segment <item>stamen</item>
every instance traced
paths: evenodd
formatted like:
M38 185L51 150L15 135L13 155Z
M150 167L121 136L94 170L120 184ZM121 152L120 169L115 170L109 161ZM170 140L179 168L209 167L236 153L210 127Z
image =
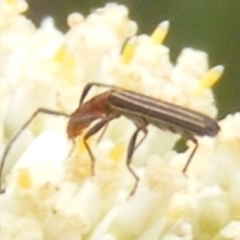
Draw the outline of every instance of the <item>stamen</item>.
M221 65L217 65L219 66L216 66L211 69L204 75L200 81L201 86L205 88L210 88L219 80L222 75L224 71L224 67Z
M153 32L151 36L152 39L154 43L159 44L160 44L164 41L167 34L168 34L169 28L169 21L164 21L162 22L161 22Z
M138 38L134 37L130 39L126 44L122 52L121 59L122 63L125 64L129 64L131 61L134 55L136 48L137 43L137 39Z

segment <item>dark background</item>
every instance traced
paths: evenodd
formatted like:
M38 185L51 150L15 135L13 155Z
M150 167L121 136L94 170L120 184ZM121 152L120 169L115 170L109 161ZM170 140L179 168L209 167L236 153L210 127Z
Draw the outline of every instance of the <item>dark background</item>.
M175 0L119 0L114 2L120 3L126 5L130 11L130 17L138 23L139 27L139 33L151 33L158 23L167 19L171 22L170 32L165 42L170 48L173 62L183 47L190 47L206 51L209 55L210 67L222 63L225 67L225 72L222 78L214 87L215 96L219 110L219 119L223 118L226 114L240 110L239 91L240 93L240 64L239 60L240 56L240 1L218 0L205 1L201 0L183 0L179 1ZM27 0L30 6L27 15L38 25L45 16L53 16L56 22L57 27L63 31L67 31L66 17L72 12L80 12L86 16L90 11L96 8L104 6L105 4L114 1L94 0L43 0L39 1L35 0Z

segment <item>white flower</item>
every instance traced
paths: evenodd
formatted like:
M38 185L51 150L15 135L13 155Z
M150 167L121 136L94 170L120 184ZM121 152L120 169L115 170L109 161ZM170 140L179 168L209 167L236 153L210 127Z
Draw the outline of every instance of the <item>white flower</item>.
M67 118L41 114L25 129L14 143L7 157L2 177L4 184L5 192L0 195L0 239L76 239L106 240L125 239L216 239L229 238L238 239L237 231L239 223L233 219L238 219L240 214L239 197L239 161L240 115L236 113L228 116L219 122L221 130L217 137L197 137L198 147L190 165L186 177L182 174L182 170L195 145L188 141L189 149L183 153L174 152L174 147L180 136L169 132L165 132L150 126L148 136L135 152L130 166L139 178L135 193L130 196L136 181L126 166L126 151L135 127L131 121L121 118L110 123L106 132L98 144L97 140L98 136L93 136L88 143L95 157L94 176L91 171L91 159L82 140L84 133L77 138L73 149L66 132ZM201 51L189 48L183 49L175 64L170 61L169 48L163 44L169 25L168 21L161 22L151 35L136 35L137 24L128 17L128 8L115 4L108 4L103 8L97 9L85 18L79 13L73 13L68 18L69 30L65 35L55 28L53 20L47 17L38 29L22 13L28 8L24 0L0 0L0 7L0 114L0 148L2 153L13 135L38 107L42 107L69 114L76 110L83 87L91 81L119 86L215 117L217 112L211 87L220 77L223 71L222 65L209 68L207 54ZM96 87L89 95L89 99L103 90Z

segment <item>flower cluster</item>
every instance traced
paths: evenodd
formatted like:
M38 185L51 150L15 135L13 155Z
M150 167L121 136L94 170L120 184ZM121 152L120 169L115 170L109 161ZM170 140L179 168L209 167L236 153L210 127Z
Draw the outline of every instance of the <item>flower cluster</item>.
M221 130L216 137L197 137L198 147L187 172L187 177L181 172L194 147L194 143L188 141L188 150L182 153L175 152L174 147L181 136L149 126L149 132L147 137L134 154L131 166L139 178L138 186L134 194L129 196L136 182L126 166L126 150L135 127L132 122L122 117L110 123L100 142L96 133L88 142L96 159L94 166L94 176L91 171L91 159L82 141L82 135L77 138L74 146L67 138L66 129L67 119L62 116L52 116L40 113L12 144L4 165L1 178L5 192L0 194L0 239L73 239L109 240L126 239L162 239L167 240L174 239L239 239L240 215L240 197L238 193L240 186L240 149L239 145L240 133L240 113L228 116L219 122ZM71 14L68 18L69 31L65 34L56 29L52 18L46 18L38 28L23 15L28 6L24 0L0 0L0 124L0 150L3 154L13 136L39 107L70 114L78 107L81 92L87 83L94 82L114 85L194 110L215 118L217 112L211 87L220 77L223 71L222 65L209 68L207 53L189 48L183 49L175 64L170 61L170 50L163 43L169 27L169 21L161 22L151 35L136 35L138 25L129 18L127 7L111 3L92 12L87 18L78 13ZM89 94L93 96L104 90L96 87Z

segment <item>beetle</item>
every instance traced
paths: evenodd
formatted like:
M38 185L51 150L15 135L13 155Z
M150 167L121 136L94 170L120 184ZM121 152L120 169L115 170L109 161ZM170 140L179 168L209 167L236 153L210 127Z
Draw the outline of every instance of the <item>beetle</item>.
M39 113L43 113L48 114L67 117L69 118L67 129L68 138L73 140L83 132L83 130L88 129L83 137L83 142L90 156L92 163L92 174L94 174L94 166L95 158L87 141L89 138L103 128L107 126L109 122L122 116L126 117L134 123L136 127L135 131L132 135L129 142L127 151L126 164L128 169L135 179L135 184L130 194L131 195L136 191L139 179L135 172L130 166L132 157L134 152L146 137L148 132L147 127L150 124L162 130L167 130L176 133L181 134L183 138L190 140L195 143L195 145L182 171L186 173L188 167L198 147L198 142L195 136L208 136L213 137L217 135L220 129L217 122L212 118L198 112L170 103L132 91L127 90L116 86L92 82L87 84L83 90L80 100L78 108L70 115L63 113L42 108L38 109L27 121L17 133L13 137L8 144L4 151L0 167L0 190L2 183L2 172L7 155L12 145L21 133L32 121ZM105 92L99 94L84 103L84 100L90 90L93 86L107 88ZM140 131L144 134L141 140L137 144L137 138ZM98 120L93 126L89 126L96 120Z

